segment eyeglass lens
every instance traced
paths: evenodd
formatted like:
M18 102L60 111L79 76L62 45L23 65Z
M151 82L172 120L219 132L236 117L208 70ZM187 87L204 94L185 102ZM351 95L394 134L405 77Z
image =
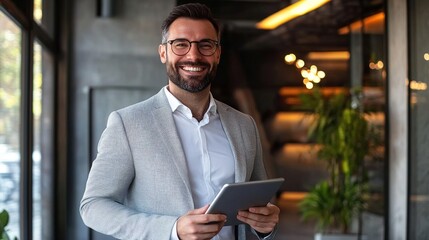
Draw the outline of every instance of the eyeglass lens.
M188 53L190 51L192 43L196 43L199 51L202 55L208 56L213 55L216 50L217 46L216 42L212 40L195 41L191 41L184 39L175 39L177 40L173 40L169 41L172 47L173 52L177 55L184 55Z

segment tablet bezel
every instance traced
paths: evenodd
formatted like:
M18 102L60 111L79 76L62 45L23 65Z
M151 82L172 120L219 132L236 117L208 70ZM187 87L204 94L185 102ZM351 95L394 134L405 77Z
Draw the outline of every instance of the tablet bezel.
M225 184L214 199L205 214L217 214L219 213L227 215L227 221L225 226L242 224L244 222L239 221L236 217L239 210L246 210L251 207L264 206L274 197L284 182L284 178L274 178L265 180L244 182L238 183Z

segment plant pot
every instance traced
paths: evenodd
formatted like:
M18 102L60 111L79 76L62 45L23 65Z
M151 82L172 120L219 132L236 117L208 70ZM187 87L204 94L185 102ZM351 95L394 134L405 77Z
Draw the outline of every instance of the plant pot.
M359 236L356 234L326 234L318 233L316 234L315 235L314 240L367 240L367 237L365 236L360 236L360 239Z

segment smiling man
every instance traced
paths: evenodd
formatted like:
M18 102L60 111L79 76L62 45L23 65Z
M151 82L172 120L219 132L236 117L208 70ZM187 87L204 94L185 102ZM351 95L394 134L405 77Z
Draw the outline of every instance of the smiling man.
M219 27L206 6L199 4L186 4L175 7L162 24L162 42L158 49L161 62L165 64L169 83L159 93L147 100L111 113L99 143L97 156L92 165L80 209L85 224L97 231L122 239L147 239L151 240L168 239L234 239L245 240L249 236L259 239L273 239L279 218L279 208L272 204L262 207L255 207L238 213L237 217L243 224L236 226L223 226L227 216L220 214L205 214L209 205L224 184L228 183L267 179L263 164L261 144L255 122L252 118L214 99L210 92L211 82L214 80L221 53Z

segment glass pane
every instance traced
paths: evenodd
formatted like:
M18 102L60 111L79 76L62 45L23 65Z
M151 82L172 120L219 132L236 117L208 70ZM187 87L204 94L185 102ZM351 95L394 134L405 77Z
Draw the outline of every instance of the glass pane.
M41 147L40 136L40 121L42 109L42 89L43 79L41 65L41 47L37 42L34 46L34 56L33 79L33 117L34 139L34 144L32 158L33 156L33 240L41 239L41 227L42 223L41 212L41 188L40 190L41 184L40 180L41 170L40 164L41 160L41 155L40 151Z
M21 31L19 27L0 10L0 183L0 210L5 209L10 213L10 220L7 227L8 233L11 237L18 237L20 228L19 221L19 197L20 175L20 138L21 86L20 82L21 62Z
M40 44L36 42L34 46L33 87L33 118L34 140L32 160L33 160L33 240L49 239L51 231L53 200L53 184L52 157L53 135L53 128L52 124L53 120L53 77L53 63L52 58L49 52L45 51Z
M410 54L409 58L410 80L410 115L409 119L410 129L410 167L409 172L410 176L409 203L409 227L408 231L409 235L408 239L412 240L429 239L429 220L428 216L429 208L429 147L429 140L428 136L429 128L429 93L428 89L429 79L429 33L427 13L429 6L429 1L425 0L412 0L409 5L409 48Z
M385 129L386 71L385 67L386 61L385 22L385 16L384 11L371 14L349 25L347 30L350 31L350 50L351 54L350 67L351 87L362 87L362 94L355 99L357 103L361 103L365 112L367 112L366 116L370 129L370 142L369 151L365 159L365 173L368 183L368 193L366 205L366 210L361 214L360 225L363 234L375 240L384 240L385 201L386 197L385 186L385 172L387 160L385 157Z

